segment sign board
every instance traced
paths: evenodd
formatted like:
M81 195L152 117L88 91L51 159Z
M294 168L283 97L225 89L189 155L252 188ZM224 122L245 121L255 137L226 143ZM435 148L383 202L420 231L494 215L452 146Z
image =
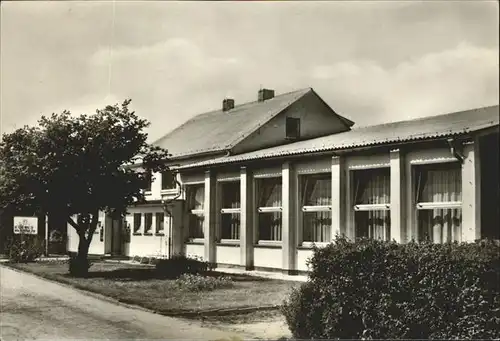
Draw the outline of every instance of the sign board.
M36 217L23 217L15 216L14 218L14 222L13 226L14 230L14 234L30 234L34 235L38 234L38 218Z

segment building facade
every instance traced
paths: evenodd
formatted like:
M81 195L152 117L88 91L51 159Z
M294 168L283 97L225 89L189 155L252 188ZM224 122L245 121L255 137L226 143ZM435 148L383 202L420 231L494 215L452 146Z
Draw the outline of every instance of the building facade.
M155 174L151 187L146 189L148 204L131 207L125 221L113 221L103 214L97 238L92 242L90 253L135 256L165 256L177 254L200 257L219 266L284 272L294 274L307 271L307 260L312 254L312 247L326 245L339 234L349 238L364 237L402 242L428 240L438 243L450 241L472 241L482 238L498 238L498 161L499 111L497 106L354 129L353 122L335 112L311 88L274 97L274 90L259 90L257 101L236 106L233 99L224 99L221 110L199 115L154 143L167 149L172 155L172 167L176 172L175 180L170 175ZM70 249L76 249L78 236L69 230Z

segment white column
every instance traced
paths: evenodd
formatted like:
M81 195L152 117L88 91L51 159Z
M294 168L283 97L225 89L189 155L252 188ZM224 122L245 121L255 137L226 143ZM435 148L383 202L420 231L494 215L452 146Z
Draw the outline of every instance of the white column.
M462 167L462 241L466 242L470 242L481 238L481 179L479 153L479 145L478 140L464 145L463 151L465 158Z
M282 209L283 207L282 216L282 250L283 260L282 264L283 272L290 274L297 274L296 263L296 254L297 250L296 233L296 221L295 217L296 195L297 188L295 188L295 180L294 182L295 173L292 166L289 162L285 162L282 167Z
M403 201L404 197L403 191L405 182L404 177L405 172L404 167L404 160L401 152L398 148L390 151L390 239L400 243L403 241L403 235L405 227L404 210L403 212L405 206Z
M254 256L253 247L253 217L254 209L253 211L252 178L246 167L242 167L240 173L240 251L240 265L247 270L253 269L253 254Z
M346 183L344 157L334 156L331 164L332 208L331 214L332 216L332 220L331 239L334 240L337 235L345 234L346 232L345 228L346 218L345 220L346 205L345 190L347 185Z
M215 191L216 187L215 185L216 181L211 171L205 171L204 208L204 257L207 262L214 264L216 263L216 251L215 247L216 231L215 217L216 213L216 200Z

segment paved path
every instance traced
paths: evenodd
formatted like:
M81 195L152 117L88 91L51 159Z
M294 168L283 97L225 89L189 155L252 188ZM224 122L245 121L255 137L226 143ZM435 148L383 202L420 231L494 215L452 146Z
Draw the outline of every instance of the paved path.
M88 340L94 339L104 340L108 339L120 340L131 339L212 340L228 339L238 336L234 333L202 327L199 323L185 320L167 317L143 311L117 305L88 296L76 290L23 273L6 268L0 265L0 340L4 341L13 340L46 340L71 339Z

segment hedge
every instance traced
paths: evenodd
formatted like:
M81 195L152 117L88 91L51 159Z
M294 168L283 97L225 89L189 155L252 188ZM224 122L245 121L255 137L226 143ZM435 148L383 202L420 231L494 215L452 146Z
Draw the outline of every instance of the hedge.
M446 244L416 243L401 244L364 239L352 242L338 236L335 242L321 249L315 249L309 264L312 270L308 282L292 292L285 301L282 309L293 337L303 339L484 339L500 338L500 245L495 241L480 241L473 243L450 243Z

